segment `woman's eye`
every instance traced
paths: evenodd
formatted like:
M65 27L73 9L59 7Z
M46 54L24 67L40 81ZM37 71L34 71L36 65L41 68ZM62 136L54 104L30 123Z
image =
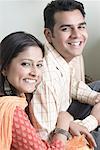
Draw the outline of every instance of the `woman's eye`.
M43 64L37 64L38 69L39 68L42 68L43 66Z
M31 64L26 62L24 62L20 65L28 67L29 66L31 66Z

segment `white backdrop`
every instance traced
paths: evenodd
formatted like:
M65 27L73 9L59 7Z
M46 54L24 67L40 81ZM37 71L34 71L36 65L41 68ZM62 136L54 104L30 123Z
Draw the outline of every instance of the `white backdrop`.
M51 1L52 0L0 0L0 40L1 40L8 34L15 31L24 31L29 32L33 34L39 38L42 42L44 41L43 28L43 10L47 3ZM86 17L88 28L89 35L89 39L85 49L84 50L84 58L85 62L86 74L90 75L94 80L100 79L100 66L99 68L100 60L100 29L99 31L100 25L100 0L79 0L84 4L86 12Z

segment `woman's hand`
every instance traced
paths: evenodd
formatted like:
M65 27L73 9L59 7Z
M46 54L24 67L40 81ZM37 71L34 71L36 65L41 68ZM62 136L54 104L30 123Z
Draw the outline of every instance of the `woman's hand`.
M86 127L83 126L73 121L70 123L70 125L69 130L70 128L70 134L71 132L72 136L78 136L82 134L84 134L86 138L90 145L90 147L96 147L96 143L93 137Z

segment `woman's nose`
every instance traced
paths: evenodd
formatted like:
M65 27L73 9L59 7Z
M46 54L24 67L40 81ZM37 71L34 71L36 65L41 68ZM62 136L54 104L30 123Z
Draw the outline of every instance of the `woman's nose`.
M38 76L39 75L38 68L36 67L32 67L31 71L30 72L31 75L34 76Z

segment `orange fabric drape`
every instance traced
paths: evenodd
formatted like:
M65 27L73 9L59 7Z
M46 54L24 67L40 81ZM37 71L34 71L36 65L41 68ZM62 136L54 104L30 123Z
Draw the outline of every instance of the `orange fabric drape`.
M79 135L81 136L75 136L71 139L67 141L66 148L66 150L93 150L93 148L90 148L88 144L87 140L86 140L84 135Z
M16 106L20 106L23 110L27 105L27 103L25 98L14 96L2 96L4 97L0 97L0 150L10 150L10 148L12 140L12 131L13 115L14 111L16 107Z

